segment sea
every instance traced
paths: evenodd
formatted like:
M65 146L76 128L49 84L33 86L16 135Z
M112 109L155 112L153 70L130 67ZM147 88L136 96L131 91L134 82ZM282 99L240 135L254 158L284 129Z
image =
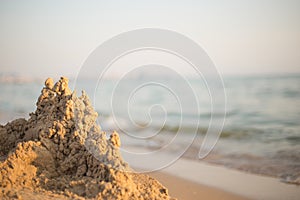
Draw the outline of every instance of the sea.
M98 80L100 79L70 80L70 88L76 90L77 95L81 95L81 90L85 90L99 116L97 122L108 135L115 129L119 132L122 143L121 150L126 161L138 168L146 168L153 171L169 166L181 157L201 162L207 162L252 173L276 177L283 182L295 184L300 184L300 74L284 75L254 75L222 76L223 86L208 85L203 79L189 78L184 80L170 79L162 77L153 80L142 78L127 79L123 80L112 79ZM20 117L28 118L30 112L34 112L35 104L43 86L43 80L33 81L2 81L0 85L0 123L3 125L10 121ZM199 152L206 149L209 154L204 157L199 157Z

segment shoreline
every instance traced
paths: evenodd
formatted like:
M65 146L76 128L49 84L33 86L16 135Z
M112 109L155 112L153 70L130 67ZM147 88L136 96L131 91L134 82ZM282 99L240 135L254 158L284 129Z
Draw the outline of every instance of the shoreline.
M167 187L171 196L180 199L204 199L238 199L297 199L300 195L300 186L281 182L278 178L249 172L242 171L234 168L227 168L226 166L212 163L205 161L196 161L190 158L186 154L186 157L181 158L172 165L158 172L151 173L147 173L160 181L163 185Z
M152 177L156 179L167 188L168 188L169 194L170 196L178 199L179 200L191 200L189 199L198 200L206 199L215 200L220 200L218 199L227 200L247 200L248 198L216 188L197 183L189 180L185 179L163 172L155 172L148 174Z
M192 161L185 159L180 159L172 165L158 172L149 173L150 177L152 175L168 187L172 196L171 192L180 193L177 188L185 187L185 185L193 187L187 189L200 188L199 194L210 195L215 195L222 194L224 197L228 195L233 198L248 199L274 199L272 200L281 199L298 199L300 195L300 187L296 185L288 184L280 182L278 179L254 174L250 174L236 170L227 168L220 166L199 162ZM182 179L187 182L181 183L175 180L180 180ZM210 194L209 191L217 193L215 194ZM173 184L171 180L175 181ZM214 196L210 197L214 199Z
M251 172L247 172L232 168L227 168L226 166L218 164L214 164L207 161L195 161L187 156L178 160L172 165L160 171L161 172L150 173L150 175L158 178L166 187L170 189L170 194L176 198L179 193L179 197L183 193L188 196L194 194L189 192L189 189L181 191L182 187L194 188L200 196L208 196L209 200L214 198L214 196L209 196L221 193L224 198L228 195L232 198L227 199L239 198L246 199L297 199L300 195L300 186L298 185L290 184L282 182L277 178ZM190 198L194 199L198 196L193 196ZM176 184L173 183L168 180L173 180ZM185 180L181 183L181 179ZM174 191L176 195L173 195Z

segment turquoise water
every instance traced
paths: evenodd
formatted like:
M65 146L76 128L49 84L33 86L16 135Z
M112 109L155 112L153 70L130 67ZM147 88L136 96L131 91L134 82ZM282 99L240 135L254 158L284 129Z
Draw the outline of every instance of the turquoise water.
M253 156L265 159L267 163L274 163L282 169L276 172L279 176L283 176L281 172L288 168L294 179L300 168L300 75L271 76L264 76L224 77L224 84L227 97L226 118L220 139L215 149L217 153L225 156L219 163L235 166L242 155L252 157L247 161L259 163ZM138 135L151 141L152 131L157 132L175 134L179 129L184 131L187 136L196 129L199 134L204 134L209 124L212 112L209 93L203 80L189 79L189 85L195 92L185 88L185 83L174 79L154 80L168 87L156 84L151 84L138 88L146 80L128 80L119 82L118 88L114 88L117 82L113 80L106 80L98 86L96 80L71 81L71 87L75 87L78 94L82 88L86 90L99 114L99 122L103 130L118 129ZM35 111L35 104L43 85L37 82L19 84L15 83L0 83L0 120L2 124L17 117L28 117L28 113ZM214 116L222 118L222 98L214 106ZM284 157L285 165L279 166L280 161ZM210 87L216 90L222 90L223 88ZM199 109L197 109L195 102L198 103Z

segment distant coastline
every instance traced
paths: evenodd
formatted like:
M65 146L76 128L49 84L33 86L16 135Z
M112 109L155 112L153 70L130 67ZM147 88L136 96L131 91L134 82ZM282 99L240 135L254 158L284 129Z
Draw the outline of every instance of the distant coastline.
M43 79L37 78L32 78L27 76L23 76L16 74L6 74L0 73L0 83L26 83L37 82L41 80Z

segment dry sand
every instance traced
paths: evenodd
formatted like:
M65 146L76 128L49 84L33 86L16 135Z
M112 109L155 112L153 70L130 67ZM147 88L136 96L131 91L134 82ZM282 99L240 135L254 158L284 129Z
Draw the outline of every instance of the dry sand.
M0 199L170 199L167 189L154 179L146 175L134 173L121 157L119 149L121 143L117 133L113 132L108 140L105 132L101 131L100 127L96 124L97 114L92 107L88 98L84 92L81 97L77 97L75 92L70 91L67 78L62 77L55 85L52 79L47 79L37 102L37 108L35 112L30 114L29 120L18 119L8 123L4 126L0 125Z

